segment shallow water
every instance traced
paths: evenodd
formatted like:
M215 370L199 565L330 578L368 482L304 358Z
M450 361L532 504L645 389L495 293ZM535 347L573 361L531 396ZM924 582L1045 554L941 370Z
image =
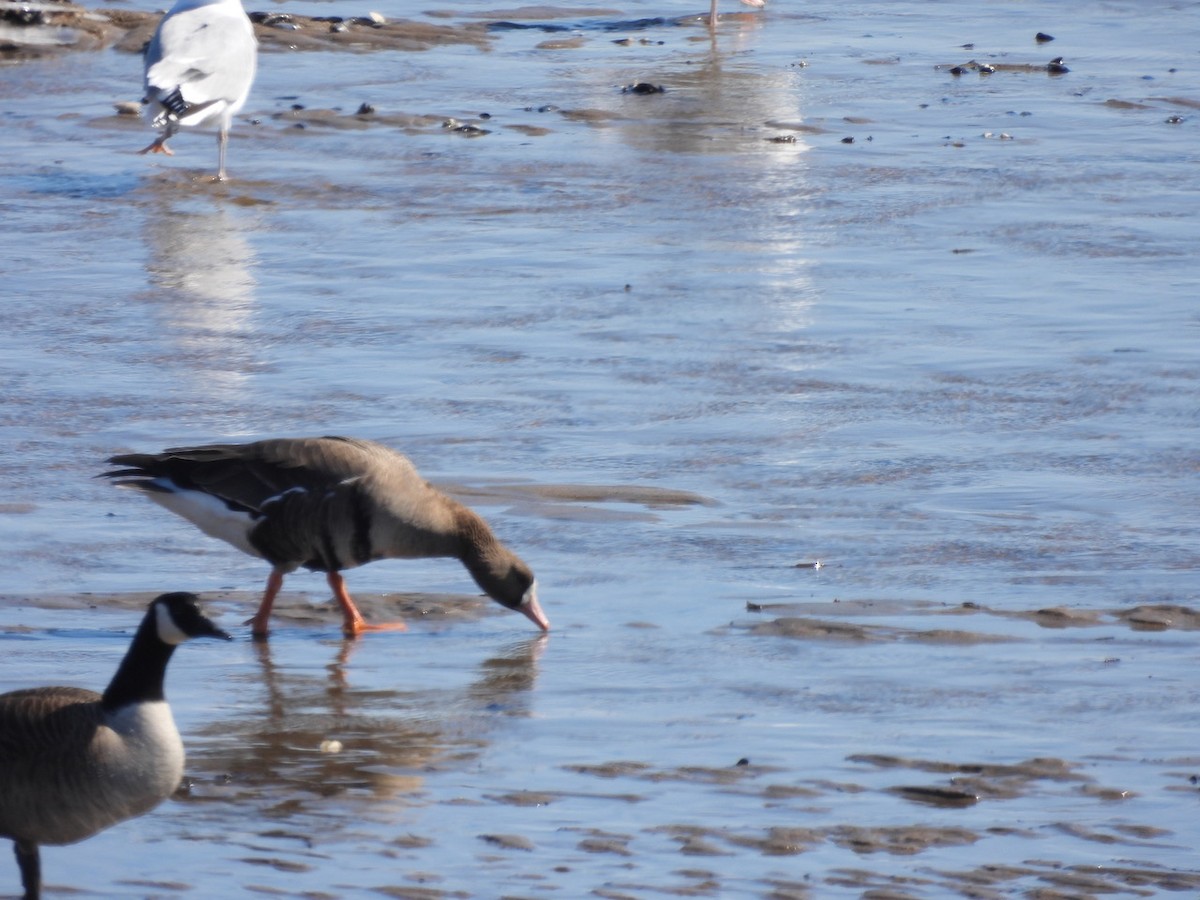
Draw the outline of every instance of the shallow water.
M201 590L227 628L247 617L266 573L260 564L94 478L112 452L272 434L349 433L406 450L429 478L466 498L535 569L554 632L539 640L523 620L479 603L462 567L447 561L379 562L347 576L370 618L406 613L412 630L344 644L318 575L294 574L270 644L186 645L167 684L189 751L189 793L79 846L43 851L49 892L84 896L741 897L1146 896L1195 892L1196 569L1198 560L1197 147L1196 4L774 3L763 15L731 9L715 36L684 17L703 6L676 0L526 16L472 0L426 20L452 26L503 20L570 30L508 29L419 52L263 52L255 91L231 139L228 185L206 183L216 158L209 135L181 134L172 159L136 157L148 130L110 105L138 98L138 58L116 49L68 53L0 67L0 199L10 239L3 263L0 538L8 550L0 620L0 690L51 681L103 686L146 599L163 590ZM972 60L1032 68L1063 55L1067 75L1021 68L952 76L946 67ZM342 0L285 9L319 15L365 13ZM489 131L476 138L441 126L448 116ZM621 93L636 81L666 87L660 95ZM16 866L4 866L0 893L16 892Z

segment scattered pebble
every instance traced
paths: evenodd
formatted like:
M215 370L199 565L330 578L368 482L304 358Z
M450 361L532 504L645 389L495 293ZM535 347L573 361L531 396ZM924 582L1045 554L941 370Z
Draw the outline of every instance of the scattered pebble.
M1040 44L1041 43L1047 43L1056 39L1052 36L1042 32L1038 32L1035 36L1035 41Z

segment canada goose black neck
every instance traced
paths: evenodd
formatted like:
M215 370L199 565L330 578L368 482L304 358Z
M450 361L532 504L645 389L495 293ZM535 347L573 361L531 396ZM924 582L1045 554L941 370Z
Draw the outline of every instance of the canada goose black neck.
M128 650L101 699L102 707L107 713L136 703L164 701L165 670L176 646L191 637L207 636L230 639L228 634L219 629L200 612L195 595L183 591L162 595L153 602L138 628Z
M164 701L164 684L166 667L175 649L173 645L164 642L158 635L158 625L153 616L147 616L142 621L126 654L102 697L102 706L108 712L134 703Z

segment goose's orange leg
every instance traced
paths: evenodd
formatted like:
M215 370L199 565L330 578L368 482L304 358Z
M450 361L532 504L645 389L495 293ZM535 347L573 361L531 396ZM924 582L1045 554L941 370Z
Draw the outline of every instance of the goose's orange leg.
M255 615L244 623L251 625L251 636L256 639L265 639L269 632L269 618L274 601L282 586L284 578L284 573L278 569L272 569L258 610Z
M327 582L342 609L344 617L343 631L349 637L355 637L367 631L403 631L408 626L403 622L373 624L366 622L349 595L343 577L337 572L328 572L327 577Z

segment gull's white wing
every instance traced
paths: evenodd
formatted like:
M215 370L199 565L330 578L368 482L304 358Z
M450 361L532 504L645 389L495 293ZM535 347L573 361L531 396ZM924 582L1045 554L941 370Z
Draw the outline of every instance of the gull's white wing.
M178 87L187 106L207 106L213 103L240 106L249 91L256 70L256 44L252 26L238 2L219 0L198 3L184 0L165 16L146 50L145 65L145 84L148 95L167 94Z

